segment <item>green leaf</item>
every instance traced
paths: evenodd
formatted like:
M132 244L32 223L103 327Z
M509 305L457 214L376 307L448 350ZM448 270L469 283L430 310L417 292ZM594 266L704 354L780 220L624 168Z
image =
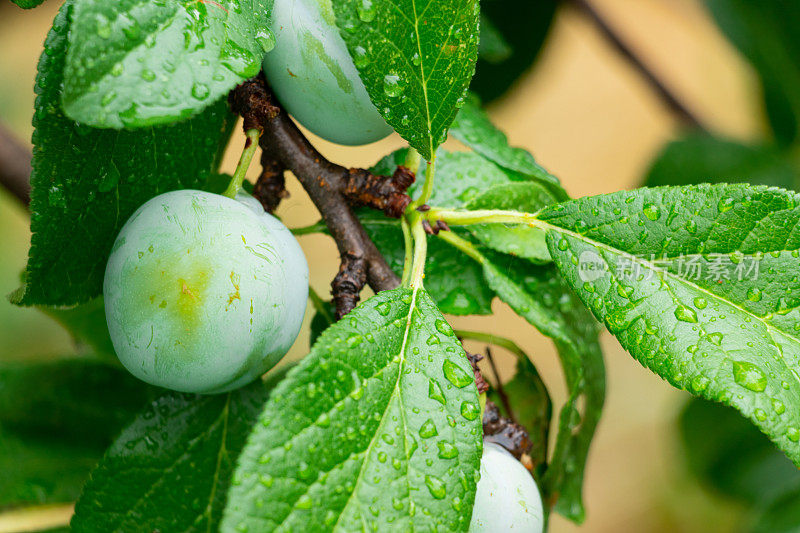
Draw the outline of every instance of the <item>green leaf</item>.
M528 179L542 183L558 200L564 200L568 198L558 179L538 164L530 153L523 149L510 146L505 135L492 124L487 114L481 107L478 99L472 95L459 112L453 125L452 132L453 136L479 154L503 168L518 173L522 179Z
M688 402L680 417L679 421L685 457L692 472L707 485L727 496L733 497L753 505L762 504L782 495L800 488L800 472L769 440L735 410L723 405L695 398Z
M783 144L790 144L798 139L798 121L800 117L800 35L797 30L800 25L800 3L783 0L764 0L757 2L746 0L707 0L712 14L724 33L751 63L761 78L767 113L777 140Z
M583 301L636 359L675 386L707 399L733 406L760 428L796 464L800 464L800 296L797 269L800 245L800 199L795 193L773 188L732 185L698 186L645 189L577 200L545 209L537 216L549 226L548 245L559 270Z
M506 60L513 54L513 50L500 31L482 12L480 18L480 28L481 34L478 52L479 61L484 60L493 63L499 63Z
M88 347L92 353L111 359L116 360L116 354L109 334L106 320L104 302L102 296L86 303L68 308L46 307L39 307L40 310L61 324L72 336L75 343L80 347Z
M37 83L32 184L32 242L27 270L27 284L12 298L19 304L69 306L87 301L101 293L105 265L116 235L126 220L142 203L161 193L180 188L202 188L208 175L216 165L234 124L224 102L219 102L189 121L171 126L144 129L133 132L93 129L68 120L60 110L60 92L73 2L67 2L57 16L45 43L45 50L40 59Z
M40 5L44 0L10 0L18 6L24 9L29 9L34 8Z
M260 72L263 55L274 46L274 37L266 30L273 0L222 0L210 2L191 0L174 0L167 2L80 0L74 4L73 29L70 33L64 79L63 105L68 116L78 122L97 127L112 128L137 128L175 122L192 116L219 100L238 84Z
M470 521L482 443L480 409L472 369L455 335L425 291L400 288L373 296L321 335L310 354L279 385L266 407L240 458L221 531L305 531L420 530L465 531Z
M500 97L522 76L530 69L543 46L555 16L558 1L553 0L482 0L481 5L481 27L479 55L475 76L470 87L471 91L477 93L483 100L488 102ZM501 42L506 46L498 47L497 42Z
M437 148L445 139L458 108L463 102L474 71L477 57L479 26L479 5L477 0L370 0L331 0L341 33L372 101L388 124L426 159L430 161Z
M92 447L71 445L60 440L42 439L17 434L0 427L0 471L3 477L0 487L0 510L25 506L72 502L77 498L90 472L102 455L102 450Z
M689 134L678 140L669 143L654 161L645 179L645 185L650 186L677 185L688 185L704 183L738 183L745 182L755 185L772 185L790 189L800 186L800 177L791 162L777 149L766 146L749 145L700 134Z
M268 395L268 387L260 381L239 390L222 395L202 396L168 393L151 404L123 431L94 471L77 504L71 526L74 532L122 531L129 532L216 530L224 506L234 464Z
M155 394L156 389L136 379L123 369L97 360L81 358L32 363L20 362L0 364L0 424L8 430L54 442L59 441L96 448L100 452L111 443L118 433Z
M750 529L751 533L796 533L800 527L800 488L794 491L783 495L766 506L756 517L753 521L753 527Z
M561 280L552 266L538 266L485 250L484 272L487 282L500 298L542 333L554 341L564 369L569 396L559 415L559 430L553 456L542 481L545 501L565 517L580 523L585 517L582 495L583 478L588 451L601 413L605 395L605 370L596 325L575 296Z
M481 242L492 249L539 262L551 262L545 238L545 232L536 228L517 225L493 224L469 225L470 232ZM512 210L535 213L545 206L556 203L555 199L541 184L534 182L519 182L492 186L468 202L465 206L468 210L485 209L493 209Z

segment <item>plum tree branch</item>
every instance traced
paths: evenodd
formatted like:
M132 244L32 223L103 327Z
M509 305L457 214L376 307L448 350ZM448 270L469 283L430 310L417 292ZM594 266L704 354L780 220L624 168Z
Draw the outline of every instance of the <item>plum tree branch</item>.
M0 123L0 181L23 205L28 206L30 202L31 153L25 146L21 144L9 130Z
M315 149L281 107L269 89L263 77L258 77L244 83L232 92L229 99L232 109L244 117L246 129L256 127L262 131L260 143L264 152L265 170L269 175L260 188L265 189L282 190L282 184L276 184L277 176L287 169L295 175L319 211L331 235L335 241L341 258L340 270L332 283L332 291L336 308L337 319L345 315L357 304L361 290L366 282L375 292L397 287L400 282L364 229L352 210L352 206L361 205L380 209L390 216L400 216L411 201L405 191L413 181L413 174L400 167L393 177L375 176L363 169L348 169L327 160ZM268 199L265 203L276 207L280 199L280 195Z
M576 6L594 25L619 54L642 76L676 116L692 128L707 132L708 130L694 112L679 99L668 86L664 84L648 65L638 56L594 6L590 0L571 0L572 4Z

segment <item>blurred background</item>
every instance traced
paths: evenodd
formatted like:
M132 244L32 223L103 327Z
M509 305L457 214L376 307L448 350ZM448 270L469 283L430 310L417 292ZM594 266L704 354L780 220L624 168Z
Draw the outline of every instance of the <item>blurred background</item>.
M491 103L490 110L495 123L507 133L512 144L526 148L577 197L634 188L643 184L655 160L670 142L682 139L686 129L681 120L637 70L619 53L586 12L571 4L560 7L551 25L548 18L534 23L548 29L547 39L534 67L519 78L506 96ZM682 448L677 421L689 395L675 390L636 363L609 334L602 335L608 373L606 406L589 459L585 484L586 522L581 528L554 514L551 532L597 532L738 531L749 521L749 507L708 488L694 477ZM721 32L705 3L698 0L592 0L592 4L612 30L693 113L705 129L724 139L755 145L787 138L773 122L771 130L762 102L762 75ZM0 0L0 120L26 142L30 139L34 72L43 40L60 2L51 0L38 9L26 12ZM0 298L0 352L3 358L55 357L75 351L71 338L57 323L36 310L15 308ZM565 397L563 378L552 344L497 300L492 317L453 317L455 328L490 331L511 338L530 353L548 385L557 406ZM30 240L27 212L4 191L0 191L0 293L5 295L18 287ZM306 236L300 238L311 267L313 288L325 296L339 267L335 247L326 236ZM330 159L351 166L368 166L404 143L396 136L365 147L346 148L311 137L316 146ZM290 197L277 211L289 227L308 225L319 219L316 210L295 181L289 180ZM63 505L43 514L23 513L0 514L0 532L34 529L53 517L70 513ZM243 138L236 134L222 170L233 172ZM675 172L701 173L709 166L681 166L679 158L658 163ZM295 360L308 352L307 327L288 357ZM500 353L501 374L508 378L512 359ZM770 174L754 162L748 170ZM742 157L735 145L729 149ZM681 143L670 147L680 151Z

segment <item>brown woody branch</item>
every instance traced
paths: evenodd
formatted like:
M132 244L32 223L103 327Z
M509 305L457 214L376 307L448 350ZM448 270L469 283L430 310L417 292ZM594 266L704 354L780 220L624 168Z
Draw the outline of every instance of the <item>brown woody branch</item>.
M30 202L31 152L16 139L4 126L0 124L0 182L22 203L27 207Z
M244 83L232 92L229 99L233 110L245 118L245 128L259 128L262 133L260 143L268 164L259 189L272 191L263 202L270 206L276 206L284 189L276 176L287 169L296 176L318 209L330 233L336 242L342 261L339 272L331 285L338 318L344 316L356 305L365 282L376 292L397 287L400 281L366 233L351 207L361 205L377 208L392 216L400 216L410 200L405 190L413 181L413 175L400 169L392 178L375 176L361 169L348 169L327 160L312 146L273 96L262 76Z

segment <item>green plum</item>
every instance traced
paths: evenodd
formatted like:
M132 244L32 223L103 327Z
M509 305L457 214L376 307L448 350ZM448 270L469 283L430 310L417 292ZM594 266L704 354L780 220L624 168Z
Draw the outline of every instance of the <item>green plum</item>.
M474 533L512 531L531 533L542 533L544 526L544 518L541 498L536 484L528 470L514 457L502 447L494 443L484 441L484 447L480 469L481 476L477 486L475 502L469 532Z
M314 133L332 142L347 145L362 145L382 139L392 131L371 101L336 25L330 0L275 0L270 28L276 38L276 46L264 57L263 66L266 77L279 100L297 121Z
M298 335L304 315L308 291L308 266L301 249L291 232L278 220L265 212L255 199L242 192L234 199L197 190L180 190L159 195L141 206L124 225L115 242L105 271L104 294L108 327L115 350L121 362L132 374L151 384L182 392L219 393L235 389L252 382L271 368L284 356Z

